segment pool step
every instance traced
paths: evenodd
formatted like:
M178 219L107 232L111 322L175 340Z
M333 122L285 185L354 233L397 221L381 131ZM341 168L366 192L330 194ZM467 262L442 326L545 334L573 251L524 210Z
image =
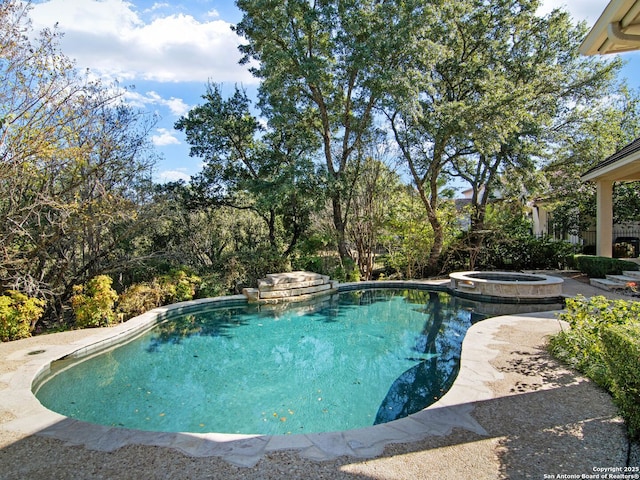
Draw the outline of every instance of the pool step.
M590 285L607 291L613 291L626 288L626 284L612 280L607 279L595 278L591 278L589 281Z
M590 278L590 284L595 287L608 291L624 290L629 288L630 284L635 284L640 283L640 271L624 271L622 275L606 275L606 279L594 278Z
M632 276L626 275L606 275L606 279L616 282L623 283L621 284L634 283L640 281L640 278L636 278Z

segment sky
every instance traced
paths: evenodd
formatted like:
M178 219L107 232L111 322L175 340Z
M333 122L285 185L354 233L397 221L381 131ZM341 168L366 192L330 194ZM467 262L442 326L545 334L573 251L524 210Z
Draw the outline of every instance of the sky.
M188 0L167 2L147 0L33 0L31 18L36 29L57 27L64 34L60 46L63 53L76 61L79 70L87 69L107 82L117 81L122 86L133 87L126 92L127 101L134 106L157 114L159 119L151 138L161 158L154 170L154 179L159 182L186 180L201 170L202 159L189 157L189 148L182 133L172 128L176 121L193 107L200 104L208 81L222 85L223 93L232 92L235 85L245 88L250 96L255 94L258 84L245 67L238 64L240 57L237 47L241 40L230 28L241 19L241 13L231 0ZM539 13L545 14L556 8L567 9L576 21L586 21L592 27L610 0L543 0ZM640 51L621 55L628 61L622 72L632 87L640 88Z

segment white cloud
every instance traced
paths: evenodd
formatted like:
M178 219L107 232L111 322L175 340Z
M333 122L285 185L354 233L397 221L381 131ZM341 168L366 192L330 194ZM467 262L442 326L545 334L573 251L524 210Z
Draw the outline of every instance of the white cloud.
M173 132L165 128L158 128L155 130L159 133L156 135L152 135L151 138L152 143L156 146L178 145L182 143L178 140Z
M169 108L173 115L178 117L186 115L190 109L190 106L185 103L182 99L172 97L165 101L165 105Z
M167 82L195 81L204 83L210 79L215 82L235 82L249 84L256 82L244 66L237 65L240 55L237 49L240 39L231 29L231 24L219 19L203 22L196 20L192 15L176 14L156 17L148 23L144 22L135 10L134 5L123 0L50 0L40 3L34 3L31 15L36 29L51 27L57 22L64 35L61 44L63 52L68 56L76 59L79 68L88 68L123 80L140 79Z
M170 4L165 2L162 3L156 2L147 10L149 11L153 11L170 7Z
M168 108L173 116L180 117L187 114L191 107L180 98L172 97L168 99L164 98L154 91L149 91L144 94L141 94L130 90L125 93L125 99L129 105L141 108L145 108L150 105L157 106L163 106Z
M182 180L186 182L190 181L190 176L182 170L167 170L158 173L157 177L157 181L161 183L172 182Z

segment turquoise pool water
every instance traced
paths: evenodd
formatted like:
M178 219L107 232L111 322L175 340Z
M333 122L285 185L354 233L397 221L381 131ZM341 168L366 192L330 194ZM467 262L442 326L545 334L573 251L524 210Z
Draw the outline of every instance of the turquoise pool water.
M353 429L398 419L419 411L434 402L446 392L457 375L462 341L472 321L472 312L461 305L458 299L447 294L417 290L363 290L327 296L310 304L283 307L243 306L208 309L169 319L135 340L78 363L54 365L55 374L39 387L36 396L44 406L69 417L100 424L146 430L259 434L291 434Z

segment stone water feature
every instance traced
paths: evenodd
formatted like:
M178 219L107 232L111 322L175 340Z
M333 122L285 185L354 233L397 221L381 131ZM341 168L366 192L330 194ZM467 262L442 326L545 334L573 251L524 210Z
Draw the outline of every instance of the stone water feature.
M304 301L316 295L337 291L338 282L333 280L328 276L306 271L295 271L293 272L267 274L266 278L259 280L257 288L247 288L243 289L243 293L250 302L271 303L277 303L287 301Z

